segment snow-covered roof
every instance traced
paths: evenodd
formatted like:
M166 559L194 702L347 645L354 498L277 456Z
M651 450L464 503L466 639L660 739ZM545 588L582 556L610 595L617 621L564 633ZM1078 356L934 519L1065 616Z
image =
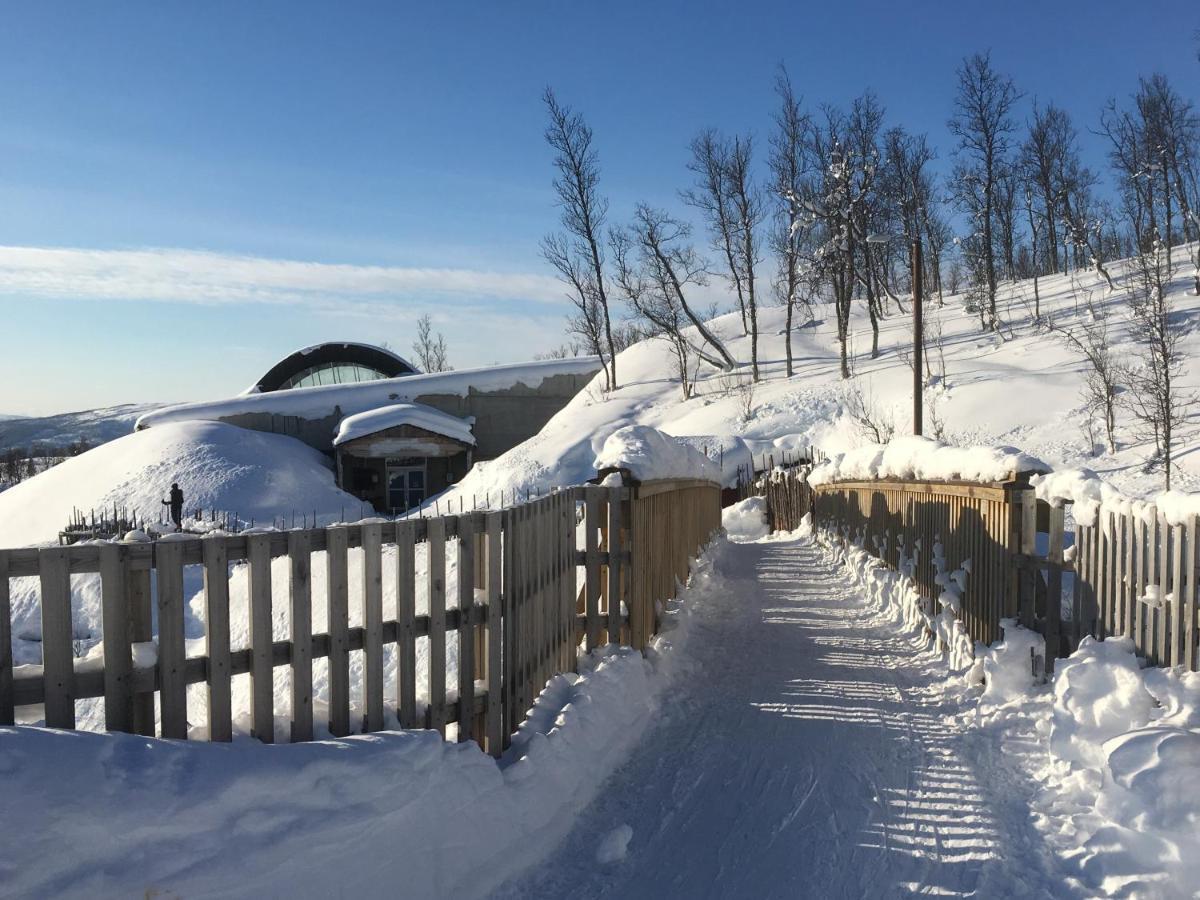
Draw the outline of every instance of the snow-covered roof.
M404 425L410 425L473 446L476 442L471 430L471 422L451 415L422 404L404 403L381 407L346 417L341 422L333 442L334 447L383 430Z
M466 396L471 390L488 391L508 389L520 384L536 388L544 379L560 375L591 375L600 368L597 357L578 357L569 359L540 361L417 375L359 383L309 387L239 396L222 401L190 403L160 409L141 416L135 426L140 429L174 421L217 420L244 414L263 413L318 419L330 415L336 407L344 415L351 415L386 405L415 401L423 396L440 395Z

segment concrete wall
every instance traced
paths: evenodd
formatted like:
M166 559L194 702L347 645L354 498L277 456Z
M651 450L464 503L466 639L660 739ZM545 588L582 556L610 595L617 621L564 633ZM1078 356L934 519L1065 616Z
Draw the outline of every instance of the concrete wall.
M561 409L591 381L591 374L558 374L544 378L534 388L521 383L509 388L486 391L470 389L465 397L455 394L434 394L415 396L413 400L458 417L474 416L476 421L473 430L477 443L474 455L475 460L494 458L539 432L549 419ZM332 454L332 440L343 415L341 409L335 406L323 417L313 418L257 412L221 416L219 420L248 429L290 435L324 452Z

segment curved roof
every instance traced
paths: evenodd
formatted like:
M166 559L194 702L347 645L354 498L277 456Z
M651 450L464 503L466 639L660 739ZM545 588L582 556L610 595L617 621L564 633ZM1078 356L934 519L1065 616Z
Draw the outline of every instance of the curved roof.
M474 421L453 416L423 404L413 403L402 403L377 408L345 417L340 423L333 445L337 446L380 431L403 425L410 425L451 439L470 446L476 445L476 440L470 429Z
M269 369L247 393L271 392L291 388L312 372L325 371L330 373L329 384L340 383L336 370L341 366L359 373L366 369L367 379L356 378L352 380L373 380L377 378L392 378L419 373L418 369L406 360L387 349L356 342L327 342L295 351Z

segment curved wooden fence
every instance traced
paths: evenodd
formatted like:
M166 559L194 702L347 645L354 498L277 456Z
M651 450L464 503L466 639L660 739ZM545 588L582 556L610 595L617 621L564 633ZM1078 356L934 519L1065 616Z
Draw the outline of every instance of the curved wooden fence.
M576 668L577 651L620 640L641 650L657 630L657 610L687 577L689 564L720 526L720 486L709 482L658 481L614 487L574 486L508 509L434 518L385 521L276 532L0 551L0 724L12 724L18 708L43 706L46 726L75 728L77 699L104 698L106 729L184 739L189 733L188 684L205 684L209 740L230 740L232 733L231 681L237 675L250 675L252 734L266 742L274 740L274 669L289 668L291 740L313 738L313 661L326 658L329 667L328 728L336 736L351 732L351 653L362 652L361 730L381 730L385 723L384 647L396 646L396 715L402 727L445 730L454 724L459 740L473 739L498 755L550 676ZM10 579L38 578L42 620L41 665L14 667L11 652ZM71 577L98 573L103 600L103 665L76 664ZM205 653L188 656L185 638L184 569L202 567ZM230 568L240 562L248 568L250 641L247 647L230 646ZM287 557L289 636L278 641L273 634L272 559ZM313 634L313 571L315 553L325 568L327 632ZM416 641L429 640L428 704L418 708ZM396 586L396 618L383 619L384 559ZM446 636L458 640L458 683L447 686ZM348 552L362 550L362 588L351 597ZM447 597L447 551L456 552L459 577L455 596ZM416 615L417 578L424 578L429 612ZM426 570L417 572L417 547L425 547ZM362 624L349 626L352 603Z

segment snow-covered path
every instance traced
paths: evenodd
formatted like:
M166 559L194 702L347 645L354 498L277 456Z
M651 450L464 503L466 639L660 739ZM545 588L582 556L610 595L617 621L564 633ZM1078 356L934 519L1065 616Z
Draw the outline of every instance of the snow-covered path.
M844 571L806 540L730 544L720 566L731 588L724 600L697 608L686 646L687 667L664 702L662 717L544 865L498 892L500 897L890 897L911 895L1003 897L1064 897L1070 892L1034 829L1024 798L1030 789L951 715L958 706L944 697L945 665L937 655L898 633L897 627L850 585ZM617 828L633 828L625 858L602 864L596 857L601 844L620 846Z

